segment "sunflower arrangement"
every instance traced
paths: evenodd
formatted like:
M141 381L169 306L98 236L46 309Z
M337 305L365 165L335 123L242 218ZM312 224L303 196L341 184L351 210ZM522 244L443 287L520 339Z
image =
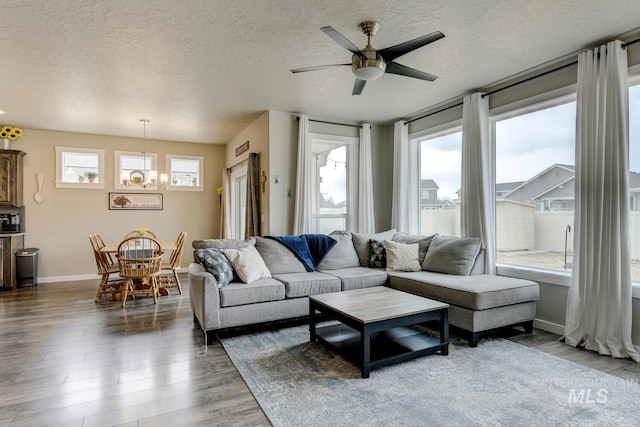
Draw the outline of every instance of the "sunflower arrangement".
M9 125L2 125L0 129L0 139L8 139L14 141L21 137L24 133L22 129L20 128Z

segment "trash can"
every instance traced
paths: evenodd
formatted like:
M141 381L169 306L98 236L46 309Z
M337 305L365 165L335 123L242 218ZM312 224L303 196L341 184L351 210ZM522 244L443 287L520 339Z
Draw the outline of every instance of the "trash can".
M39 248L24 248L16 251L16 277L17 287L33 286L33 287L37 286L37 272Z

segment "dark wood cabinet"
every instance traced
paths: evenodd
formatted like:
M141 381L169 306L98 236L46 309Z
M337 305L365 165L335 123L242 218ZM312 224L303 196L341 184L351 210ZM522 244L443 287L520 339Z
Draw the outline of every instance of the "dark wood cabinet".
M17 286L16 275L16 252L19 250L24 248L24 234L13 234L15 235L0 234L0 291L11 290Z
M27 153L17 150L0 150L0 206L11 207L19 207L23 206L23 158Z

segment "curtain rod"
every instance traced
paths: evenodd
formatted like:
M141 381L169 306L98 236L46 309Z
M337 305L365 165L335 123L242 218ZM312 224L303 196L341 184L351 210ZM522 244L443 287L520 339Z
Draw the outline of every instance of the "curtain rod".
M342 126L360 128L362 128L362 125L357 125L349 124L334 122L320 120L312 119L308 119L309 121L314 122L328 124ZM299 115L296 119L298 122L300 119Z
M561 70L577 64L579 64L577 60L544 72L540 74L532 76L520 81L516 82L495 90L486 93L482 95L482 99L483 98L502 91L513 87ZM459 106L463 105L463 101L458 103L419 117L405 122L405 126L412 122L431 116ZM640 38L621 44L622 48L626 48L626 47L640 42Z
M247 158L243 160L242 160L231 166L227 168L226 167L227 171L231 171L234 168L244 163L248 162L248 158ZM252 154L251 152L250 154Z

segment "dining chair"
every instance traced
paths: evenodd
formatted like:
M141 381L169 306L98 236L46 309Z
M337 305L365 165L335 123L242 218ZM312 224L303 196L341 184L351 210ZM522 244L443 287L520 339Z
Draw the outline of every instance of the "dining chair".
M140 295L153 296L154 304L157 303L158 285L157 276L159 275L162 261L162 252L160 243L155 238L144 236L128 237L119 244L117 258L119 266L120 277L124 278L121 307L125 307L126 301L129 295L133 296Z
M180 266L184 243L187 235L186 231L181 231L176 241L176 249L172 251L171 255L167 261L163 261L161 267L161 274L159 277L160 286L163 288L177 287L179 294L182 294L181 284L178 275L178 271L181 267Z
M127 233L124 237L124 239L126 239L132 237L151 237L155 239L157 239L157 235L152 231L147 228L139 228L131 231Z
M98 303L102 293L106 291L116 291L121 290L123 283L123 279L119 277L115 278L109 277L113 274L119 274L119 264L111 262L111 261L107 254L100 251L101 248L105 246L100 236L96 234L89 235L89 240L93 251L98 273L101 277L101 281L95 299L95 303Z

